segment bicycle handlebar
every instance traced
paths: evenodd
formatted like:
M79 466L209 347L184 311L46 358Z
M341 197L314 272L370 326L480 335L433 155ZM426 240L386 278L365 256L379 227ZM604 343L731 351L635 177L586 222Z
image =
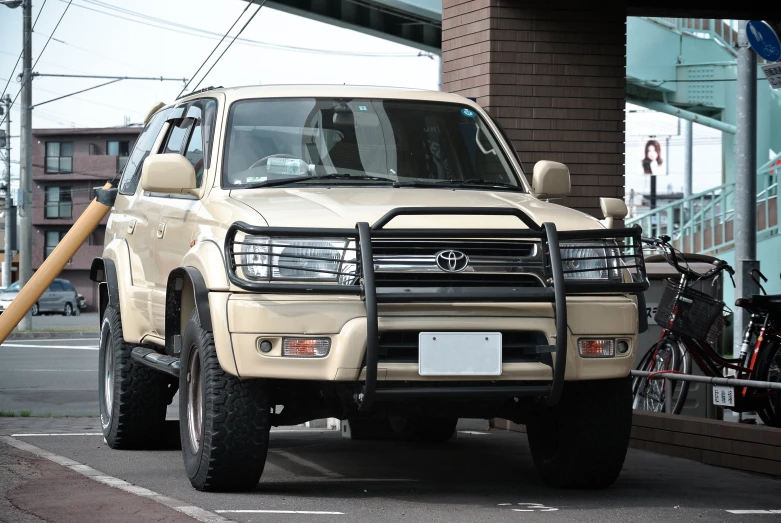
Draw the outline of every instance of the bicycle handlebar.
M658 238L641 238L642 242L661 248L665 251L665 260L675 268L680 274L684 274L697 279L703 279L707 280L712 278L722 271L726 271L730 276L734 284L734 278L735 270L726 262L717 258L713 263L714 267L703 274L697 272L688 267L682 267L679 263L677 254L674 248L670 243L671 237L663 235Z

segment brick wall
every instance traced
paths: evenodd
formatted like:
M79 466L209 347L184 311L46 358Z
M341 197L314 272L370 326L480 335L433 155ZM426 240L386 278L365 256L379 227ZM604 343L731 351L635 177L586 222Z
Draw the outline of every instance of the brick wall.
M598 197L624 197L624 124L626 13L622 7L601 9L600 4L567 1L547 2L516 0L443 0L443 90L475 98L507 131L520 155L529 177L535 161L546 159L568 164L572 177L572 196L560 202L600 217Z

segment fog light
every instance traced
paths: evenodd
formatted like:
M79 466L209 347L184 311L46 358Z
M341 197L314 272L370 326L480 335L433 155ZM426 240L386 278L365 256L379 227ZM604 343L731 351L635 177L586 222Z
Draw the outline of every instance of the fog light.
M323 357L327 355L330 349L331 340L328 338L315 338L311 339L303 338L283 338L283 356L306 357Z
M617 345L617 349L620 354L624 354L628 352L629 350L629 346L628 342L624 341L619 341Z
M578 348L579 352L582 357L592 357L596 358L605 357L612 357L615 355L614 348L614 340L610 339L578 339Z
M261 352L266 353L270 352L271 351L273 347L271 342L267 340L263 340L260 344L259 348Z

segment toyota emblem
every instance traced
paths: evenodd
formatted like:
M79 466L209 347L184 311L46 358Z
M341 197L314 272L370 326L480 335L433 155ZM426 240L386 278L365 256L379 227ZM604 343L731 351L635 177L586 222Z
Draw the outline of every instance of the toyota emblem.
M465 270L469 263L469 259L466 254L459 251L451 250L439 251L435 256L437 266L443 271L448 272L460 272Z

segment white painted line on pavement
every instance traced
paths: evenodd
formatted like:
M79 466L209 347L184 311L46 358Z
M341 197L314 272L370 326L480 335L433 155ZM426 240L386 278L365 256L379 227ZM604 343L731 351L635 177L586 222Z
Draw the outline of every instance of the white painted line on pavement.
M268 451L284 457L292 462L311 469L327 477L334 478L339 478L343 477L341 474L337 473L310 461L283 450L277 449L273 449Z
M7 436L0 436L0 440L12 446L64 466L93 480L138 496L149 498L163 505L185 514L203 523L231 523L231 521L219 515L196 506L188 505L183 502L142 487L137 486L123 480L105 474L97 470L66 457L55 454L35 446Z
M728 513L744 515L742 514L781 514L781 510L726 510Z
M489 435L489 433L488 432L470 431L459 431L457 432L462 434L481 435Z
M102 436L102 433L92 432L84 432L82 433L27 433L11 434L11 437L29 437L52 436Z
M7 343L3 343L0 348L4 347L15 348L33 348L52 349L75 350L89 350L96 351L100 348L97 346L77 346L55 345L37 345L27 344Z
M74 369L70 370L66 369L2 369L5 371L14 373L19 372L59 372L63 373L82 372L98 372L98 369Z
M343 515L346 513L333 511L306 511L284 510L270 510L248 509L244 510L238 509L240 510L216 510L217 513L247 513L270 514L294 514L317 515Z
M93 338L60 338L54 339L44 338L20 339L15 339L11 341L14 343L32 343L55 342L61 342L90 341L99 342L99 337Z

